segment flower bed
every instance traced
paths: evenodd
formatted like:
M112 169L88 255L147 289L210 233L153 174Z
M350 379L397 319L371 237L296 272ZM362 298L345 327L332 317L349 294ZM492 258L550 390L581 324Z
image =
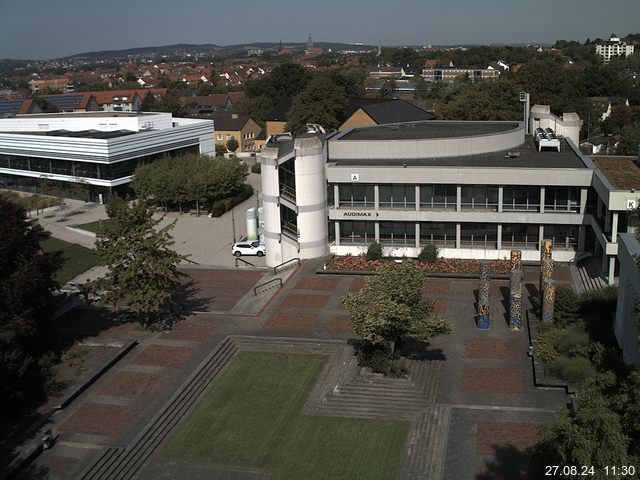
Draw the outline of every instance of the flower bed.
M395 263L395 259L371 260L367 260L366 255L347 255L332 258L327 265L327 270L374 272L380 269L382 266ZM441 258L435 263L431 263L417 262L420 268L430 273L455 274L464 274L475 275L480 273L480 261L472 259L459 259ZM510 271L510 262L506 260L491 260L491 272L495 274L508 274Z

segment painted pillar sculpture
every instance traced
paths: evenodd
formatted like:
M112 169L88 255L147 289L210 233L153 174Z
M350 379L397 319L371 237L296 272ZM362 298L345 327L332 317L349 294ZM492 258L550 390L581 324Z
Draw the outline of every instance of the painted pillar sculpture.
M548 258L542 258L540 266L540 293L541 297L544 295L545 281L552 279L553 274L555 267L555 263L552 259Z
M555 295L556 291L556 282L551 279L546 279L545 282L543 299L542 306L542 321L548 323L552 323L554 320Z
M490 325L489 289L490 261L480 261L480 279L479 290L478 307L477 311L478 315L477 323L477 327L481 329L488 329Z
M511 271L516 270L520 271L522 268L522 251L518 250L512 250L511 253L511 257L510 261Z
M511 270L510 287L510 307L509 324L511 329L518 330L522 327L522 280L523 276L521 270Z

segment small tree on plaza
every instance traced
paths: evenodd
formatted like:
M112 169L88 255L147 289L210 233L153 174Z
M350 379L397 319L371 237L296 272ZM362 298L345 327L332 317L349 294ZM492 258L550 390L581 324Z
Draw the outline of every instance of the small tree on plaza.
M96 247L102 265L108 267L108 274L88 284L88 290L96 294L102 303L108 303L125 305L138 319L143 326L150 326L169 307L174 304L174 297L180 284L180 278L185 275L176 269L178 264L187 258L172 250L173 240L170 234L175 222L158 229L161 219L153 219L152 211L141 200L131 204L115 195L107 207L107 212L112 221L97 235Z
M231 137L226 143L227 150L233 153L235 153L238 148L239 148L239 144L235 137L231 136Z
M368 278L360 292L345 295L343 302L350 314L352 327L366 345L375 348L389 348L392 353L407 339L425 341L436 336L448 334L453 330L450 320L433 313L433 303L426 298L423 292L426 274L412 262L406 261L402 263L383 267L379 274Z

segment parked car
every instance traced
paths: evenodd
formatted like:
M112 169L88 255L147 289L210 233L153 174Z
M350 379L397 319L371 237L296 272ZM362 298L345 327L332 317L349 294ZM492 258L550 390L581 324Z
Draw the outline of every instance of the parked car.
M265 256L265 245L262 245L257 241L250 242L246 241L241 241L234 244L232 248L232 252L234 256L239 257L245 255L256 255L260 257Z

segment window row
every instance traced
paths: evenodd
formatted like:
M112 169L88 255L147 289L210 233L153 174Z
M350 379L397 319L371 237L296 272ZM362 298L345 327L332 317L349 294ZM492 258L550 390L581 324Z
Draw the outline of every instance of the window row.
M385 245L416 247L416 234L419 234L419 245L434 244L441 247L456 248L456 223L412 222L378 222L379 236L378 241ZM496 249L498 244L498 225L481 223L460 223L460 248L483 248ZM501 236L501 249L538 249L540 240L539 226L523 224L503 224ZM376 241L376 222L358 221L338 221L339 239L341 245L363 245ZM577 250L578 225L543 225L544 237L552 240L554 247L560 249ZM329 228L331 236L335 241L336 227L335 222L330 222Z
M26 157L0 154L0 168L4 168L42 173L43 175L52 174L98 179L111 180L132 176L139 165L150 163L164 156L175 156L187 153L199 153L199 146L193 146L169 151L108 164L53 159L37 157Z
M402 209L416 209L416 187L419 187L419 209L455 210L457 205L457 186L442 184L394 184L390 185L380 184L378 188L378 204L381 209L397 208ZM499 203L499 187L487 185L463 185L461 189L460 205L462 210L477 210L498 211ZM502 211L541 211L541 191L540 187L518 186L504 186L503 190ZM373 184L338 184L338 208L375 208L375 189ZM580 191L579 187L545 187L544 211L568 212L579 213ZM328 205L335 206L334 184L328 184Z

